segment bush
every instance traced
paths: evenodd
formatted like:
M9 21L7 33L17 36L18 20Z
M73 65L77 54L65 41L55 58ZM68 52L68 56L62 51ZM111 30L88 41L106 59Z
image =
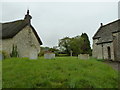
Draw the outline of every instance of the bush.
M18 57L18 55L17 46L15 46L13 45L12 53L9 55L12 57Z
M68 56L68 54L59 54L60 57Z
M5 51L1 51L4 59L9 58L10 58L10 55Z
M40 56L44 56L44 51L39 51L41 52L37 55Z

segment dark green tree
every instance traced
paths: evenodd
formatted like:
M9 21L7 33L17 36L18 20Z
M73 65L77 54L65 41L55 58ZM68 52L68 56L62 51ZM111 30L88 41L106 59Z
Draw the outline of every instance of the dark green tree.
M84 39L84 42L81 48L82 52L82 54L87 54L92 55L92 50L91 50L89 38L87 34L86 33L82 33L81 37Z

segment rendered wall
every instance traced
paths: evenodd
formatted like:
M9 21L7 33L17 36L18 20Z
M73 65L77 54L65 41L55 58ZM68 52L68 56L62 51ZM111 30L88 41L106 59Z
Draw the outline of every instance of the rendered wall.
M37 51L37 55L40 51L40 45L38 41L31 28L32 27L27 26L22 30L15 36L11 39L4 39L2 42L2 46L3 44L2 48L4 52L5 51L10 54L12 51L13 44L16 45L17 45L18 53L19 53L19 57L29 57L31 55L31 51L32 53L36 53Z

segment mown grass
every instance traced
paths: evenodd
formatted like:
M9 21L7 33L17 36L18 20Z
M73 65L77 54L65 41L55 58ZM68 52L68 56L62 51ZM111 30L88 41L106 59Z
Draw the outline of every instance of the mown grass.
M14 58L3 60L3 64L2 62L3 68L3 73L2 71L3 77L3 88L117 88L118 84L118 72L114 70L109 66L101 62L94 60L96 59L84 60L80 60L75 57L59 57L55 59L51 60L47 60L41 57L37 60L30 60L26 58Z

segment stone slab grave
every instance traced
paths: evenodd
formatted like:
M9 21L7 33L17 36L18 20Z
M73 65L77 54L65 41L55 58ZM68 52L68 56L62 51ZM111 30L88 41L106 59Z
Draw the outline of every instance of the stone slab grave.
M53 53L45 53L44 56L45 59L54 59L55 58L55 54Z
M0 55L0 60L4 59L3 58L1 52Z
M90 58L89 55L90 54L79 54L78 57L80 59L86 60Z
M34 49L33 48L29 54L29 59L34 60L38 58L38 54L36 50Z

